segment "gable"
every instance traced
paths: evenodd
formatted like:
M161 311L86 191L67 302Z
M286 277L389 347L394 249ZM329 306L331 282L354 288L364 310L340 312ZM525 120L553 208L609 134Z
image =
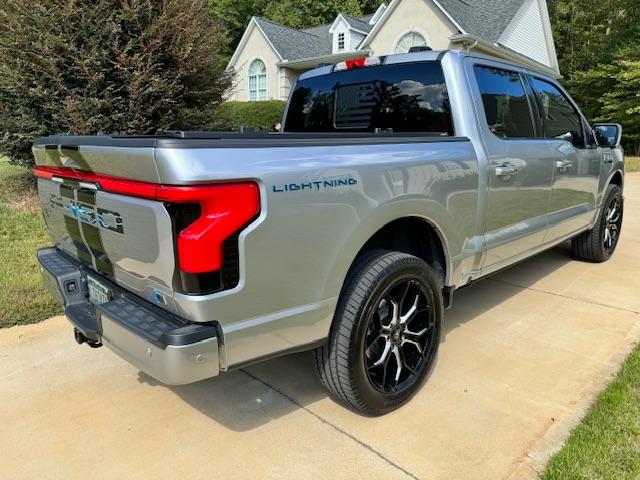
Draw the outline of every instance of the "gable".
M425 38L429 46L435 50L446 49L450 47L449 37L459 32L457 27L432 0L394 0L386 10L381 18L364 41L360 48L370 47L376 55L385 55L393 52L398 42L404 34L413 31L417 32Z
M227 69L235 68L237 66L241 68L242 64L247 62L247 58L255 58L258 53L269 58L269 60L274 59L275 62L282 60L281 56L254 18L250 22L227 66Z
M505 30L498 41L500 45L523 54L544 65L554 67L555 55L553 41L545 30L545 13L541 9L542 7L538 0L527 0L518 11L512 21Z

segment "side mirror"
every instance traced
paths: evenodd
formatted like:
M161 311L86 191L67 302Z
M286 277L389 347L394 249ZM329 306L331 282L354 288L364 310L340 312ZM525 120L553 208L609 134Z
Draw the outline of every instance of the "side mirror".
M610 123L604 123L600 124L595 124L593 127L598 146L603 147L608 147L612 149L620 147L622 135L622 127L620 124Z

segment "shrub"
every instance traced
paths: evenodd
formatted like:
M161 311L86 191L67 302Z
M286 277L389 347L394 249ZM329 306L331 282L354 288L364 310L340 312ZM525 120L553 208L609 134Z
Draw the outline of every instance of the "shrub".
M255 128L263 127L272 130L273 126L282 119L286 102L278 100L271 100L269 101L256 101L250 102L230 101L226 102L219 107L216 113L215 125L218 130L227 130L234 131L239 130L240 126L245 126Z
M223 49L223 33L216 20L209 12L206 0L5 0L0 3L0 17L3 27L0 31L0 155L7 155L16 163L28 164L32 162L30 144L36 137L56 133L89 135L101 132L118 132L126 134L152 134L165 129L188 129L211 128L211 112L202 105L218 105L231 84L217 53Z

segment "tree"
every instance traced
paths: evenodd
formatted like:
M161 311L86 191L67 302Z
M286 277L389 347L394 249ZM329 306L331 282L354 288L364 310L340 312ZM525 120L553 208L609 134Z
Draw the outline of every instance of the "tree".
M343 13L355 16L363 15L360 4L357 0L328 0L324 1L312 0L280 0L269 2L265 9L265 14L266 18L282 24L296 28L305 28L333 22L339 13Z
M223 44L221 28L209 11L205 0L9 0L0 3L0 16L3 26L0 33L0 154L9 156L14 162L31 164L30 146L35 137L58 133L91 134L116 131L128 134L150 134L167 129L187 129L206 128L212 121L210 108L220 103L231 82L217 56Z
M549 7L561 72L570 91L580 102L588 118L597 121L620 122L624 129L623 141L626 149L640 154L640 103L638 78L640 54L637 43L640 38L640 2L636 0L612 0L605 2L598 0L550 0Z
M605 2L598 0L550 0L549 7L557 51L563 75L570 76L575 71L583 71L599 63L606 63L612 60L616 54L619 47L631 41L637 41L638 28L640 24L637 19L640 14L640 3L636 0L612 0Z
M572 91L585 107L586 114L597 121L606 122L617 122L622 124L624 128L625 145L629 151L636 155L640 155L640 48L637 44L620 50L611 63L598 65L591 69L575 73L569 84Z
M226 59L230 58L239 42L249 22L253 16L263 16L266 4L264 1L252 0L210 0L209 2L212 13L223 23L227 32L228 42L225 51L225 55Z

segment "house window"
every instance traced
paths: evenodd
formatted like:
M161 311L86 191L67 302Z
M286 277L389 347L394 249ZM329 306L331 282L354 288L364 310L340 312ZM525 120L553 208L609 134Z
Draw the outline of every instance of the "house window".
M401 37L396 46L394 53L408 53L411 47L420 47L427 46L427 43L425 39L419 32L411 31Z
M256 59L250 64L249 71L249 101L256 101L267 100L267 82L266 67L263 61Z
M345 33L343 32L339 33L338 34L338 50L344 50L345 48Z

